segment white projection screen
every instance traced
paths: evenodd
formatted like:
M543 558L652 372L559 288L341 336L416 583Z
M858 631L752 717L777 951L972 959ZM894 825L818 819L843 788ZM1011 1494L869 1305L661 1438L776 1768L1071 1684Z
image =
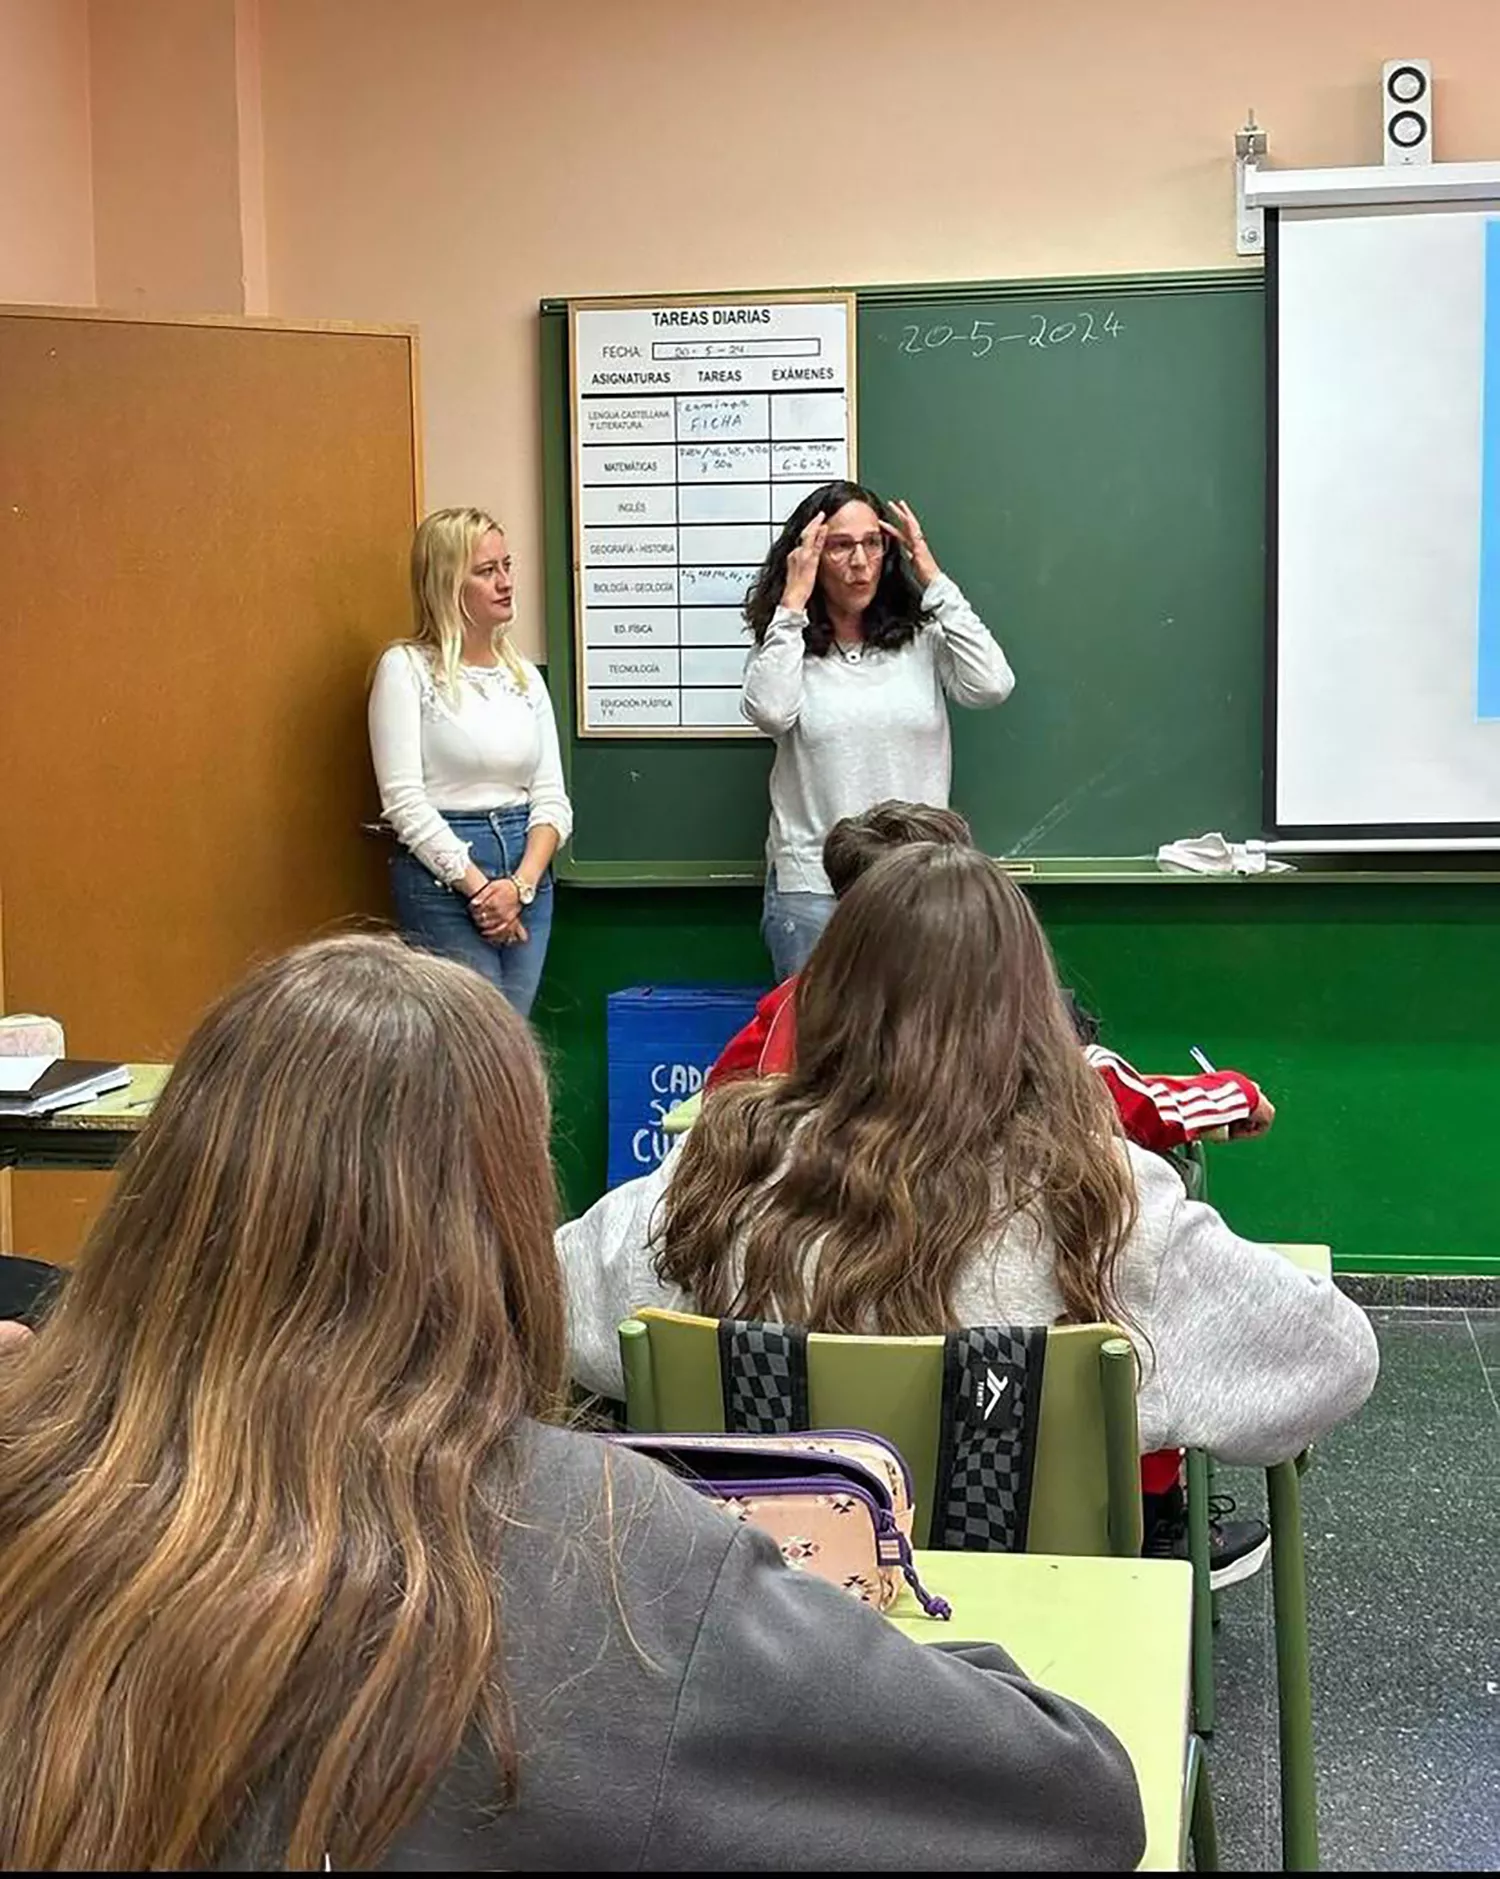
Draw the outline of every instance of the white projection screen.
M1500 206L1495 204L1282 210L1268 216L1271 445L1267 818L1272 833L1291 837L1500 835Z

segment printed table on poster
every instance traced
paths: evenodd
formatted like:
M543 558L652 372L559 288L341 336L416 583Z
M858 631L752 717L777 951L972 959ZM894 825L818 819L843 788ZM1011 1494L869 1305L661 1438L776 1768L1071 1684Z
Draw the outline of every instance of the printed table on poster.
M798 297L571 304L575 603L579 735L680 736L754 735L738 707L747 644L743 607L753 576L788 515L812 488L853 473L852 296L806 295Z

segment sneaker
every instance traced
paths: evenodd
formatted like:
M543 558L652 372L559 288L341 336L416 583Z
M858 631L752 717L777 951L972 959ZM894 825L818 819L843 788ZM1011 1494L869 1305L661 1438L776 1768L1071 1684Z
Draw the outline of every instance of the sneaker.
M1213 1496L1209 1501L1210 1587L1215 1592L1252 1578L1264 1564L1270 1549L1269 1529L1262 1521L1232 1519L1236 1504L1230 1496ZM1190 1558L1185 1497L1179 1489L1155 1498L1160 1508L1146 1537L1143 1552L1146 1557Z

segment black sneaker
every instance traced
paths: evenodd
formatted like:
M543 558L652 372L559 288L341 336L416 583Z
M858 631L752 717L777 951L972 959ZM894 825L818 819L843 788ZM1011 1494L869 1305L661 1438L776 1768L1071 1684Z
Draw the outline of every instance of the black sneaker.
M1269 1528L1261 1521L1231 1519L1236 1504L1230 1496L1213 1496L1209 1501L1210 1589L1218 1591L1251 1578L1261 1569L1268 1555L1270 1544ZM1178 1488L1167 1494L1151 1497L1154 1516L1143 1547L1143 1556L1190 1559L1185 1496Z

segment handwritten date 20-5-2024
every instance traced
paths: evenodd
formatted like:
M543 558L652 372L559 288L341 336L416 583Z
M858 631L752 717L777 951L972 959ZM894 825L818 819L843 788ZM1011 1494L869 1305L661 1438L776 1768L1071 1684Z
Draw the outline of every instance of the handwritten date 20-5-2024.
M955 345L966 347L971 357L981 359L1000 346L1015 345L1041 350L1067 346L1084 346L1116 339L1125 329L1113 309L1101 319L1086 310L1069 319L1055 320L1042 313L1029 314L1025 331L999 331L999 322L992 319L975 319L968 327L937 323L924 329L920 324L905 324L897 351L917 355Z

